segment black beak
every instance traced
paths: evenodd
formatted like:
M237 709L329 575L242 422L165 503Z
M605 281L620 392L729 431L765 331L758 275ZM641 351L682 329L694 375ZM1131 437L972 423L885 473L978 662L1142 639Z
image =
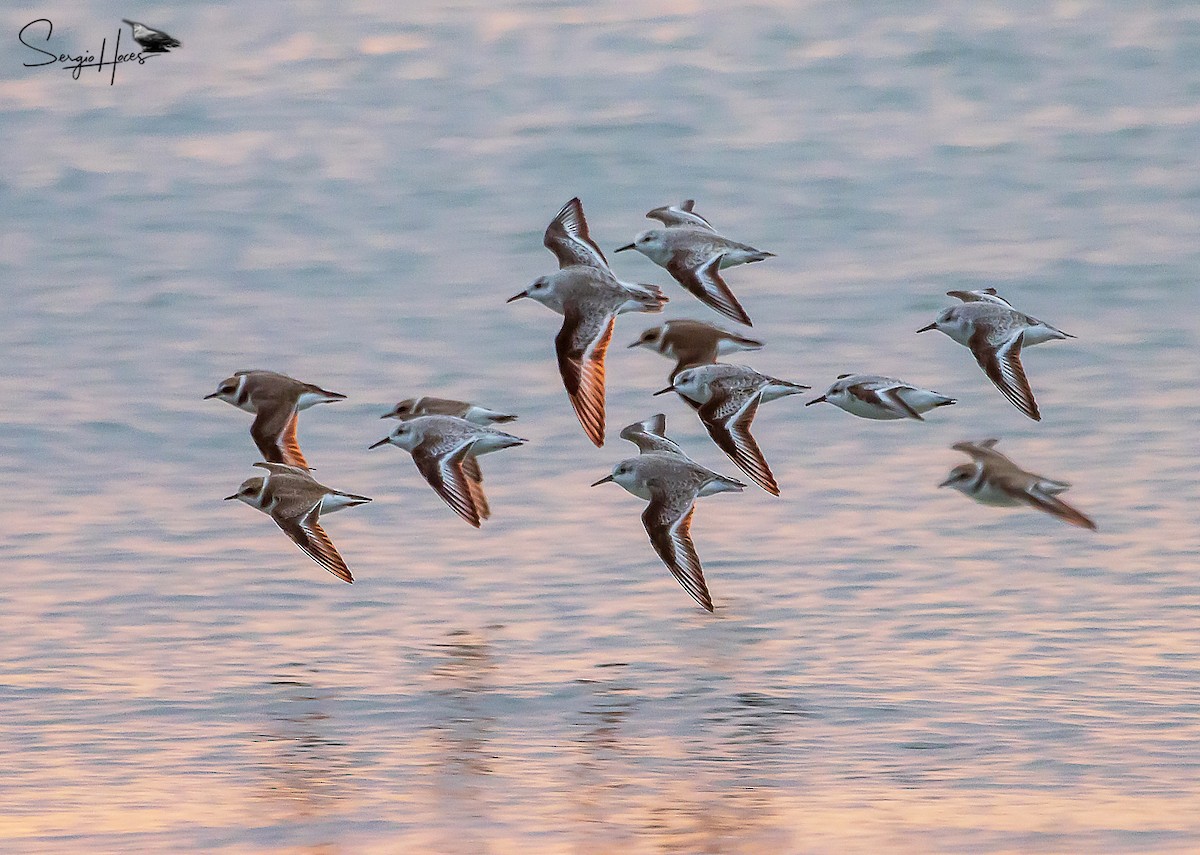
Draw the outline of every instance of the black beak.
M528 297L528 290L519 293L507 299L505 303L510 303L522 298Z
M226 501L236 499L238 498L238 494L236 494L228 496L223 498Z
M936 329L937 325L936 322L928 325L917 330L916 332L919 333Z
M823 395L806 403L805 406L810 406L814 404L822 402L826 402L827 399L825 395Z
M672 385L653 393L652 397L653 396L663 395L664 394L675 391L674 385Z
M220 396L220 392L214 392L203 397L205 400L215 398Z
M626 346L629 350L642 344L644 342L640 339Z
M390 436L384 438L373 444L368 447L369 449L373 449L389 443L390 439Z
M591 484L592 487L597 486L604 483L613 481L614 479L611 474Z
M628 250L632 250L636 248L634 242L629 244L625 245L614 250L616 252L620 252Z

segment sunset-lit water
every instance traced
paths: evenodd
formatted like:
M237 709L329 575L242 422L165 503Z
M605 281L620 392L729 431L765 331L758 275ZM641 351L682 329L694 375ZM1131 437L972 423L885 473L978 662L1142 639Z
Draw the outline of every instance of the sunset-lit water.
M1190 852L1200 848L1200 239L1200 11L1191 3L1029 2L986 10L955 3L359 3L336 14L310 4L228 3L134 9L105 1L80 12L50 8L0 13L8 48L0 74L1 470L8 498L0 515L0 849L15 851L582 852ZM670 362L626 345L663 316L721 321L635 252L610 257L622 279L660 284L672 299L665 316L622 315L608 360L610 444L591 447L569 409L552 355L560 317L529 301L503 302L555 265L540 239L550 216L577 194L605 251L632 240L650 208L691 197L720 230L779 256L726 274L768 348L737 360L817 390L762 406L754 428L783 491L703 498L692 528L718 611L700 611L652 553L639 519L644 504L615 486L587 487L635 449L615 437L620 426L665 410L670 433L702 464L739 476L680 400L659 396ZM349 396L302 414L300 441L321 482L375 499L325 522L357 580L348 587L301 554L264 514L223 498L254 471L248 415L204 396L236 368L278 369ZM483 459L494 517L477 532L444 507L399 448L366 449L392 426L377 417L401 397L454 396L522 415L511 428L530 443ZM1036 347L1023 359L1045 420L1028 421L993 388L965 350L940 333L913 334L947 304L946 289L989 287L1078 338ZM1067 498L1100 524L1094 534L1034 512L983 507L937 485L962 458L951 443L994 436L1019 464L1074 484ZM170 31L185 47L110 76L34 67L16 32L36 17L53 19L52 50L98 49L129 14ZM840 373L893 374L959 398L921 423L863 421L829 406L803 407Z

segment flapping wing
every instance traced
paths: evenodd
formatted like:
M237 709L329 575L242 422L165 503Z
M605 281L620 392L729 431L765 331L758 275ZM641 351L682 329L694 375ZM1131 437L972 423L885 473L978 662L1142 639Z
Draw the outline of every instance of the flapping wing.
M676 252L666 266L667 271L685 288L704 303L726 317L748 326L752 326L751 320L719 274L719 269L723 254L719 253L697 266L690 266L688 252Z
M694 211L694 200L689 199L677 206L661 206L646 213L646 218L658 220L668 227L676 227L683 226L703 229L714 232L716 231L707 220Z
M749 430L761 399L759 391L743 390L724 397L717 396L699 408L698 414L712 439L730 458L738 466L764 490L778 497L780 491L767 462Z
M419 471L439 496L457 513L470 524L478 528L480 524L480 514L474 500L476 490L463 472L463 461L470 451L472 443L467 442L450 452L439 456L433 443L427 440L413 449L412 456Z
M481 519L485 520L490 517L490 508L482 487L483 478L478 459L475 455L469 453L463 458L462 465L463 473L472 491L472 497Z
M294 407L290 408L279 406L265 406L260 408L251 427L251 435L256 445L267 462L286 464L307 469L309 468L299 446L296 434L298 419L298 413Z
M694 495L685 494L674 496L656 487L655 482L650 481L651 500L641 517L654 549L664 563L686 591L705 609L712 612L714 607L703 575L701 564L690 535L690 526L694 508Z
M995 349L980 329L969 340L970 348L980 366L996 386L1013 405L1024 414L1035 421L1042 419L1020 359L1020 354L1024 336L1023 330Z
M984 302L997 304L1012 308L1011 304L1005 299L998 294L995 288L989 287L989 288L974 290L954 290L946 292L947 296L955 297L963 302Z
M317 563L345 582L352 583L353 579L350 571L329 537L319 523L320 502L318 501L306 515L297 518L272 515L278 526L307 554Z
M598 447L603 447L605 435L605 356L613 334L615 315L583 312L569 307L564 316L564 322L555 342L559 368L568 396L589 439Z
M967 454L975 460L997 463L1018 468L1008 457L993 448L999 440L993 438L976 442L964 441L953 444L952 448Z
M607 260L597 244L591 239L580 199L576 197L567 202L546 229L544 236L544 244L558 259L561 268L579 265L609 270Z
M636 445L641 453L660 452L676 454L686 457L681 447L665 435L665 415L660 413L644 421L631 424L622 429L620 437Z
M1061 519L1070 524L1091 530L1097 530L1095 522L1053 494L1042 489L1038 485L1034 486L1024 491L1027 502L1031 505Z

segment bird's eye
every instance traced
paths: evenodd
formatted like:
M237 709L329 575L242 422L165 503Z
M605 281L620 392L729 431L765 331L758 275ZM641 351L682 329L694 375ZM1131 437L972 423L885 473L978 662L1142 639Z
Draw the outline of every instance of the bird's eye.
M235 390L236 386L232 384L227 384L220 387L219 392L222 394L227 394L231 393Z

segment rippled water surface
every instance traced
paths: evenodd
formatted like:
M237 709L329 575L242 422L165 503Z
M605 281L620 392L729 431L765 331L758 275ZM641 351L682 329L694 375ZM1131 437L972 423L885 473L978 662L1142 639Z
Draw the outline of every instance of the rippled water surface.
M329 4L211 3L134 10L105 0L82 9L6 9L0 91L0 292L2 303L0 582L0 847L14 851L805 852L1190 852L1200 847L1200 439L1200 241L1200 10L1186 2L923 3L441 2ZM643 503L614 486L587 487L633 450L614 431L663 408L671 431L702 464L737 474L678 399L656 397L670 364L629 344L652 319L622 315L609 359L609 445L592 448L569 411L552 355L559 318L535 303L503 301L555 266L540 237L551 215L578 194L606 251L632 240L649 208L688 198L723 231L778 255L726 274L769 347L741 361L819 389L849 370L897 375L959 398L921 423L869 422L795 397L763 406L754 427L783 490L703 499L693 529L718 611L698 610L653 555L639 520ZM271 367L349 396L303 414L300 439L322 482L376 499L326 523L358 581L345 586L307 559L259 512L222 500L253 470L248 415L204 396L234 369ZM476 532L438 501L401 449L366 450L389 427L377 416L400 398L427 392L512 410L529 444L485 459L493 519ZM950 302L946 289L991 287L1078 338L1039 347L1024 358L1045 419L1028 421L997 394L965 350L940 334L914 335ZM1100 523L1094 534L1034 512L981 507L937 485L961 458L951 443L990 436L1027 467L1072 482L1071 500ZM185 48L111 74L22 67L41 58L16 40L24 23L53 19L52 51L98 50L129 14L172 32ZM661 284L671 298L666 317L717 319L642 255L611 257L621 278Z

